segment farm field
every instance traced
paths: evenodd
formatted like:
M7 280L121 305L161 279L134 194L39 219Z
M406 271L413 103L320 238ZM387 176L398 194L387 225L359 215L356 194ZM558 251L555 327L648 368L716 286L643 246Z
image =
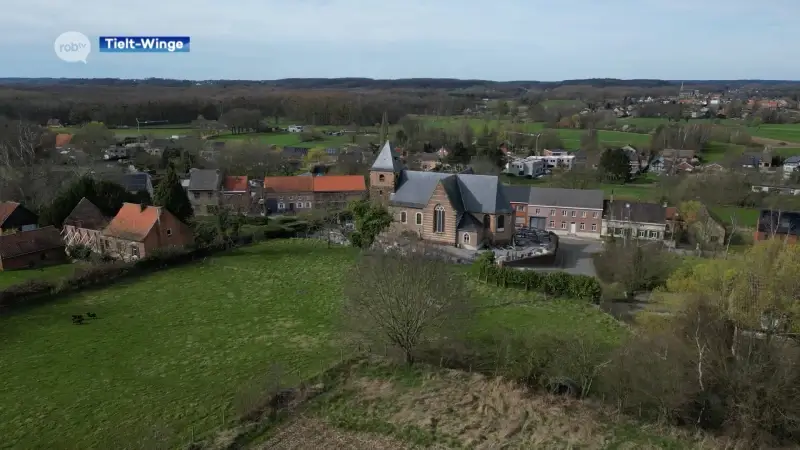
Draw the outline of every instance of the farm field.
M76 294L56 302L0 318L0 360L5 361L0 386L0 431L6 447L59 448L66 442L71 448L121 448L122 442L133 447L156 448L151 436L156 433L172 447L183 446L224 425L234 417L237 394L276 365L282 368L289 382L317 373L341 358L333 323L341 298L342 280L356 253L350 248L327 248L322 241L282 240L253 245L192 265L171 269L103 289ZM479 301L495 306L515 299L529 304L485 309L476 317L469 333L476 337L502 329L523 332L531 327L554 333L582 331L612 345L624 332L612 318L583 303L564 301L547 302L521 290L497 289L468 281ZM95 313L99 318L81 327L70 324L70 314Z

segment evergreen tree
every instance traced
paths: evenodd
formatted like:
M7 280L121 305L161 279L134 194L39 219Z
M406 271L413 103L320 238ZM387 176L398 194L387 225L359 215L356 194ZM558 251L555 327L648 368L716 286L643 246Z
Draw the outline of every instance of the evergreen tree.
M80 201L84 197L100 209L103 214L109 217L114 217L124 202L150 204L151 202L148 192L132 193L128 192L122 185L108 181L97 181L85 175L70 185L57 196L50 205L40 210L40 224L45 225L53 225L60 228L64 221Z
M598 165L598 169L604 179L608 181L623 183L630 179L630 162L628 156L624 150L620 149L607 149L602 155Z
M153 201L156 206L162 206L173 214L181 221L186 222L193 216L193 210L187 194L181 185L180 181L175 170L171 164L168 168L165 178L159 183L154 192Z

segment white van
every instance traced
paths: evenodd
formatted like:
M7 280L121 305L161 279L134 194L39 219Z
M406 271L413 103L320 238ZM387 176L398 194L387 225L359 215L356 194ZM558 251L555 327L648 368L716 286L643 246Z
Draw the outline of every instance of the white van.
M293 133L298 133L303 132L303 126L292 125L287 128L287 131Z

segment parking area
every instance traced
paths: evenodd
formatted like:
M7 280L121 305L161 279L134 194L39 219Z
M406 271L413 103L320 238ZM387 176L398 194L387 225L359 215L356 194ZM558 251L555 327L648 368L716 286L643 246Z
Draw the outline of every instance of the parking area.
M580 239L561 236L559 240L559 246L555 260L555 265L548 267L532 267L527 270L551 271L556 270L562 270L568 273L591 276L596 276L596 273L591 255L602 250L602 242L597 240Z

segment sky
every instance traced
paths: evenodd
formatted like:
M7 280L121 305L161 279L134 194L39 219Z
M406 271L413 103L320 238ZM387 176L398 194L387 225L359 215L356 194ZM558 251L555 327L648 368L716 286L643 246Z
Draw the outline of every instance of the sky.
M797 40L800 0L773 0L758 3L751 0L400 0L163 0L149 3L126 0L82 0L78 2L43 0L4 0L0 23L0 77L130 78L223 79L253 79L361 77L387 79L410 78L442 78L552 81L589 78L696 80L701 79L800 79L800 45ZM96 53L98 36L191 36L191 53L173 54L122 54ZM85 63L66 63L56 57L53 43L65 31L79 31L90 37L94 49Z

